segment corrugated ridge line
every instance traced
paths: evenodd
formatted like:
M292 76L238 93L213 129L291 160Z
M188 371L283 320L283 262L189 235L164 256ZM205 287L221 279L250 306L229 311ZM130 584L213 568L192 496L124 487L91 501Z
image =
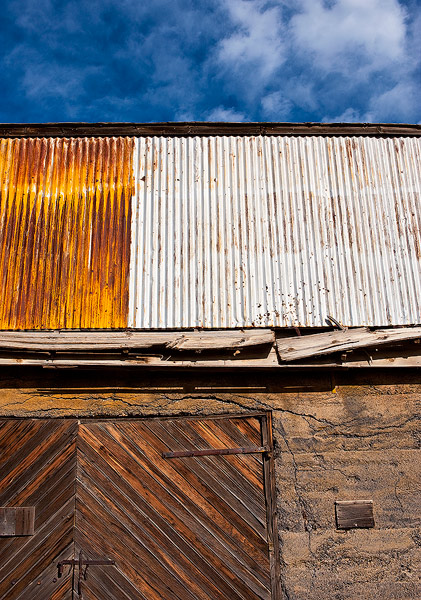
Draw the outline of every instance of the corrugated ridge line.
M420 207L421 191L421 146L414 144L414 152L412 156L407 151L407 144L401 142L401 146L406 152L395 152L398 173L400 170L407 182L407 190L414 186L412 193L403 191L402 196L403 201L401 210L400 219L400 224L405 223L405 234L401 238L401 250L403 258L406 259L403 265L404 271L404 279L408 284L408 314L412 319L411 308L415 309L417 305L411 300L415 296L418 300L418 310L421 303L421 298L420 271L410 267L417 264L421 259L421 241L419 233L421 229L421 211ZM397 139L395 142L395 149L397 146Z
M134 140L129 138L44 138L28 139L2 141L0 158L2 179L0 206L0 329L118 328L127 326L131 199L133 192L132 156Z
M134 235L139 241L136 266L132 272L132 292L137 291L129 322L140 328L287 326L324 326L327 314L332 315L348 326L413 324L421 321L420 227L420 157L419 140L414 138L385 139L359 137L214 136L181 138L152 137L139 139L138 222L133 222Z

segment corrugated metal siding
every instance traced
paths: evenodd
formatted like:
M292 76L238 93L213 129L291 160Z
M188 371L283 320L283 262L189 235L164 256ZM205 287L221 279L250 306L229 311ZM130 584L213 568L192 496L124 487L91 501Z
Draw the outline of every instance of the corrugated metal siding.
M331 315L347 326L412 324L421 322L420 165L420 138L328 137L245 137L180 138L150 137L138 139L135 162L137 186L133 206L131 277L129 325L139 328L154 328L282 326L324 326L326 315Z
M323 326L328 313L346 325L407 325L421 322L421 238L420 181L421 151L419 138L251 136L161 137L136 138L7 139L0 142L0 329L110 328L131 327L141 328Z
M10 139L0 141L0 329L114 328L127 326L131 211L131 199L133 192L133 138L49 139Z

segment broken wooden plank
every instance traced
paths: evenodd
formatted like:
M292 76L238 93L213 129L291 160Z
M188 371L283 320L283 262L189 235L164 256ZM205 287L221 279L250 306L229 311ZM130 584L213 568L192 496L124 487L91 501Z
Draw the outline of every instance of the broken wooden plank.
M388 329L379 329L371 332L368 328L360 328L344 330L338 330L305 336L284 338L278 338L276 342L279 358L283 361L287 362L339 352L356 349L395 343L413 339L421 338L421 327L412 327L410 328Z
M4 353L0 356L0 366L38 366L54 368L88 368L107 367L111 368L118 367L157 367L163 369L171 368L212 367L245 367L262 368L279 367L275 349L272 345L268 353L257 357L228 358L224 356L212 354L212 359L202 356L196 360L184 360L181 353L175 358L152 355L128 355L124 357L96 354L89 356L66 355L46 356L40 353L39 356L27 356L23 355L15 356Z
M271 345L275 342L274 332L269 329L249 330L195 331L179 332L139 332L129 331L125 332L69 331L46 332L42 331L0 331L0 348L4 349L28 351L91 351L110 350L149 349L158 347L171 349L173 351L191 351L196 352L218 350L233 350L256 346Z
M205 349L222 349L227 350L244 348L252 346L272 345L275 340L274 332L268 329L261 330L260 329L245 331L234 331L226 330L206 332L195 332L195 336L188 333L184 333L180 335L172 342L165 344L167 348L186 351L192 351L196 352Z

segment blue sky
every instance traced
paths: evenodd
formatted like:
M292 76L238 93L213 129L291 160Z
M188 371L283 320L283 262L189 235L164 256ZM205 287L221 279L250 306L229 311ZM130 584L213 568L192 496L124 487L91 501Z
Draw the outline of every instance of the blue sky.
M104 0L3 0L1 18L0 122L104 121L322 121L403 122L416 123L421 121L421 4L419 0Z

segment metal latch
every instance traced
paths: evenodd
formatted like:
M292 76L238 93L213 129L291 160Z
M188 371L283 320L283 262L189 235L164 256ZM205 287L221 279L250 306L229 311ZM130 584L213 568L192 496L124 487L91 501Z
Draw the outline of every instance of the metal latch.
M107 566L116 565L114 560L105 559L95 560L85 559L81 549L78 559L65 560L61 561L57 564L58 572L58 578L62 577L63 573L63 569L64 565L69 565L73 568L78 567L78 587L77 592L81 600L83 600L82 589L82 584L83 580L87 581L87 571L90 566Z
M215 456L225 455L246 454L265 454L271 451L269 446L252 446L250 447L224 448L212 448L200 450L189 450L165 452L161 453L163 458L173 458L192 457Z

